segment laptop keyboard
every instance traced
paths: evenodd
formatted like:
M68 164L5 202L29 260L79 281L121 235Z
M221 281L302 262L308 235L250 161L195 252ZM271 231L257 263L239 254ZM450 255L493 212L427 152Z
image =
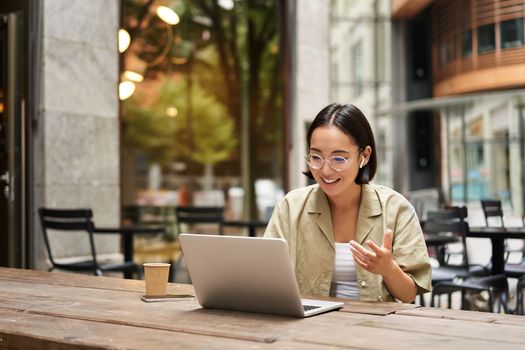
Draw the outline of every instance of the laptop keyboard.
M311 310L315 309L320 308L320 306L308 305L303 305L303 309L305 312Z

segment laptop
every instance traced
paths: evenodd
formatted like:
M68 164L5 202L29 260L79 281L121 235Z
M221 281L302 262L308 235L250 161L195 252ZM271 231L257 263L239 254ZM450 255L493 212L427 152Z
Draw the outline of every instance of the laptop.
M321 300L301 299L289 256L287 243L284 239L272 238L226 236L195 234L180 234L179 239L183 253L199 304L205 308L209 308L282 315L297 317L306 317L341 308L345 303Z

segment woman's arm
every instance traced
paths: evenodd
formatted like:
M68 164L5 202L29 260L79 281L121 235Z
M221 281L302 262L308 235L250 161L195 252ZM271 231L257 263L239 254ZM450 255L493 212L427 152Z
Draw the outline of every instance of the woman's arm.
M355 241L350 241L350 246L355 262L362 268L370 272L381 275L386 286L394 298L403 302L410 303L415 299L417 292L417 287L414 281L409 275L404 272L394 260L392 254L392 231L388 228L385 232L382 246L380 247L370 240L365 243L369 249L364 247Z

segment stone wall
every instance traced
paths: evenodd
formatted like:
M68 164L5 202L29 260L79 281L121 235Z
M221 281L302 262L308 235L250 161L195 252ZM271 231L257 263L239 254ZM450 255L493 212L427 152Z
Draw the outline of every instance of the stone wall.
M117 36L119 25L119 0L44 0L42 8L42 63L37 63L41 80L41 91L38 121L34 127L35 207L66 208L88 207L93 209L95 222L99 226L118 225L120 221L119 151L118 88L118 63ZM72 256L88 253L87 246L75 238L62 237L57 254L64 256ZM44 268L46 256L39 223L35 219L35 268ZM97 238L97 248L100 253L118 252L119 237Z
M292 63L294 72L292 85L293 95L292 107L293 111L291 132L292 146L290 157L290 190L306 185L306 177L300 173L306 169L304 157L306 150L306 124L312 121L318 112L329 103L329 34L330 0L312 0L304 1L296 0L295 5L295 38L293 44L293 59Z

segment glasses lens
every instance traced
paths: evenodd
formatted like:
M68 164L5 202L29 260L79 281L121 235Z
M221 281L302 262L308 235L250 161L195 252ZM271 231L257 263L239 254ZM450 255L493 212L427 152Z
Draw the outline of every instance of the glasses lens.
M330 164L334 170L344 170L346 167L348 163L347 158L340 156L334 156L329 159L330 163Z
M320 155L314 154L309 154L307 157L308 164L313 168L315 169L319 169L322 167L323 163L323 159Z

